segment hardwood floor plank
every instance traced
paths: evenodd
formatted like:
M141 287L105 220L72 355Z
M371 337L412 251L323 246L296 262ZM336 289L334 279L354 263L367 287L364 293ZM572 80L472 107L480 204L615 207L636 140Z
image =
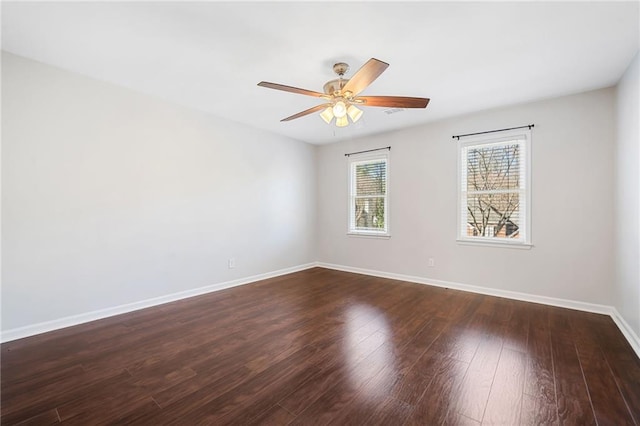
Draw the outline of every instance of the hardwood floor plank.
M630 426L635 424L628 407L622 395L618 390L616 383L607 363L602 354L598 353L597 355L580 357L580 359L586 382L588 385L590 397L598 424L626 425Z
M149 396L145 398L127 401L123 398L107 399L101 399L90 406L85 406L88 410L77 413L72 417L62 420L62 424L69 425L85 426L89 424L94 425L103 425L130 424L136 419L142 418L146 415L157 412L157 407Z
M466 375L461 385L459 394L455 410L459 414L477 421L482 421L485 409L493 383L502 347L502 339L492 335L488 335L485 339L481 341L473 359L470 364Z
M526 363L526 355L521 352L510 349L503 346L495 375L482 421L482 424L491 425L515 425L520 423L520 418L524 384Z
M379 407L380 403L388 399L391 394L391 390L397 379L397 374L394 363L387 361L382 369L362 387L359 390L349 405L332 417L331 423L336 424L359 424L372 413L375 409Z
M210 386L205 387L169 406L163 408L163 416L173 420L179 420L184 423L194 424L203 422L212 424L219 423L224 423L224 419L235 415L237 420L241 415L244 420L248 420L276 403L283 395L278 395L278 385L284 382L298 383L306 380L318 371L314 363L318 361L318 350L311 346L305 346L288 357L249 379L244 381L223 393L217 392ZM270 399L260 398L266 392Z
M329 359L322 370L294 389L278 402L279 404L294 414L299 414L336 384L362 374L366 370L361 367L362 363L385 343L385 339L377 332L365 339L352 345L337 342L327 348L328 353L334 354L334 357ZM344 349L350 353L346 361L341 353Z
M556 388L552 356L551 337L549 322L549 309L542 305L531 305L530 310L530 317L527 347L527 360L521 421L524 424L558 424L558 409L556 399Z
M392 341L381 348L386 352L375 352L384 356L382 368L364 386L359 389L351 403L332 417L331 424L359 424L374 413L376 417L371 417L370 421L374 423L381 421L394 413L403 419L407 418L411 411L411 405L397 399L398 382L406 377L401 373L414 363L417 356L416 345L424 345L423 352L440 333L438 325L439 321L435 321L426 325L416 337L416 339L398 348ZM387 413L378 411L382 402L386 403L385 407L391 411ZM432 335L432 339L424 339L428 335ZM372 359L366 359L365 362L372 363ZM424 383L425 389L428 383Z
M409 344L405 353L411 356L410 361L405 363L400 371L400 375L392 392L394 397L411 405L415 405L423 396L427 388L431 383L439 368L442 357L448 357L459 360L464 359L471 361L481 339L474 333L469 339L464 332L463 326L470 321L482 302L482 297L475 300L469 299L464 309L459 309L451 318L461 318L459 325L437 319L427 325L416 338L418 350L414 349L414 344ZM419 352L420 354L415 361L413 359Z
M556 401L555 384L551 358L547 359L541 359L530 356L526 358L525 389L523 396L523 405L521 417L522 424L558 424L558 410Z
M414 364L408 372L400 376L396 385L393 390L392 395L398 399L414 406L422 397L427 388L431 385L432 380L442 366L442 362L450 357L444 357L436 348L436 342L440 339L448 339L447 334L453 331L451 327L440 332L431 346L427 348Z
M566 312L556 309L550 309L550 321L553 359L559 422L561 424L570 424L593 425L597 424L591 404L587 387L576 350L572 332Z
M210 395L217 396L229 391L251 377L252 372L248 369L244 367L228 370L223 367L216 370L211 376L204 372L190 379L167 388L156 391L151 395L161 408L169 407L205 389L210 389Z
M424 393L430 384L434 376L421 373L418 368L410 370L408 373L399 376L394 387L391 392L394 398L412 406L418 403L419 400L423 397Z
M508 301L507 305L504 311L507 317L506 321L504 322L502 334L503 338L503 346L508 349L511 349L526 353L528 348L530 325L530 310L526 309L527 304L525 302L513 301Z
M318 398L301 412L292 423L300 425L313 424L327 424L340 415L344 410L348 410L350 404L360 395L367 395L371 393L377 396L379 390L373 386L372 380L381 374L386 375L392 368L390 361L391 348L387 345L382 345L361 362L349 370L343 379L331 386Z
M1 423L15 423L19 419L27 418L48 410L55 409L66 402L73 401L84 396L93 394L106 386L122 383L130 379L130 375L124 371L113 371L106 374L92 375L84 373L80 375L73 375L60 381L60 384L50 383L46 386L40 387L37 383L31 388L11 399L5 400L4 394L0 395L2 402Z
M436 318L427 323L416 335L403 346L400 354L398 354L398 373L405 374L412 369L421 356L428 350L430 350L433 344L447 328L448 324L446 321Z
M640 359L633 352L629 344L624 338L611 319L605 317L600 322L591 321L589 327L597 341L601 349L604 356L608 363L617 385L621 392L636 424L640 426Z
M416 404L405 425L419 425L442 424L445 420L450 410L456 406L458 398L457 395L460 393L463 379L469 367L469 364L450 358L444 358L440 357L432 380L420 399Z
M480 422L479 422L451 411L450 411L448 415L443 424L447 426L480 426Z
M473 331L469 332L464 325L454 325L436 341L430 350L437 352L443 356L451 357L466 363L470 363L474 356L483 336Z
M52 425L59 424L60 420L56 409L51 409L44 412L22 421L16 424L20 426L37 426Z
M405 423L411 414L414 407L393 397L387 397L381 402L377 403L375 407L368 413L363 413L359 420L358 419L356 424L371 425L401 425Z
M62 391L69 379L83 376L86 372L81 365L73 365L73 366L50 371L47 373L24 378L23 380L11 382L3 382L1 392L3 402L11 405L20 397L24 398L29 391L29 399L38 398L33 393L35 387L35 392L48 393L41 391L49 387L55 387ZM83 377L71 385L67 385L73 388L86 381L87 377Z
M467 294L456 294L457 303L454 304L454 308L449 311L448 315L444 316L448 323L449 327L452 331L438 339L432 350L437 351L447 356L452 356L463 362L470 362L474 355L482 333L478 333L467 328L470 321L476 317L480 308L486 299L484 296Z
M293 413L299 413L323 394L333 382L343 380L346 375L355 368L374 351L384 344L389 342L389 336L379 331L361 341L355 338L355 343L349 343L343 344L348 355L349 364L330 369L317 376L281 401L281 405ZM399 346L403 348L412 343L411 348L415 351L407 351L408 355L402 358L403 361L412 363L411 352L417 358L424 350L426 344L430 344L429 335L434 333L438 326L427 326L428 319L423 318L419 321L413 321L408 324L399 324L398 326L407 337L411 336L411 340L398 345L391 342L390 346L395 352L391 355L394 359L399 355L395 350ZM342 344L338 341L334 345ZM401 364L401 361L397 360L397 364ZM416 330L422 325L420 331ZM397 365L398 369L403 367Z
M117 424L384 424L524 424L640 424L640 361L613 322L606 316L319 268L315 268L3 344L0 348L0 422L4 424Z
M269 364L262 363L260 368L256 367L256 360L267 360L274 363L289 355L300 347L304 341L295 344L285 339L275 339L269 333L258 339L254 340L251 348L234 350L227 349L224 356L205 359L192 365L199 375L196 379L153 395L161 406L166 406L197 391L204 386L213 387L217 390L222 390L236 385L239 381L246 380L264 370ZM238 352L248 351L251 355L247 358L237 357ZM365 339L365 343L370 344L372 339Z
M623 395L620 391L609 365L600 348L597 337L592 331L592 314L582 314L569 319L574 334L578 356L589 392L591 402L598 424L634 425L635 422Z
M119 415L117 420L111 423L120 425L141 424L152 424L151 419L157 418L160 413L160 408L153 398L145 398L129 410ZM92 412L89 416L89 422L92 422L94 416Z
M340 364L336 364L324 369L314 376L304 382L298 387L279 401L279 404L292 413L299 414L323 395L327 391L338 383L344 382L348 377L350 368Z
M106 380L100 383L90 392L85 393L66 403L59 405L57 409L62 422L68 422L72 419L79 424L85 423L92 418L99 418L101 422L110 419L117 419L117 418L151 399L146 393L136 386L128 373L125 373L112 379Z
M248 426L250 425L271 426L277 426L286 425L290 423L296 416L279 405L275 404L269 409L263 412L245 423L244 424Z

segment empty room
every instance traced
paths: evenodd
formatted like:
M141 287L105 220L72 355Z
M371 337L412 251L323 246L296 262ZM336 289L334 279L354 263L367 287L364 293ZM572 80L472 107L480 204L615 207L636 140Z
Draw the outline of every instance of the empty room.
M640 425L640 2L5 2L1 3L1 232L0 421L1 425L99 424L254 425Z

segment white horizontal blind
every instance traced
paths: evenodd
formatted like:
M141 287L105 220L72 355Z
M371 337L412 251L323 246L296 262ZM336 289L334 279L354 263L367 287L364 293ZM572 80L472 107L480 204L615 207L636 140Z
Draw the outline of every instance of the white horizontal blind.
M528 217L527 147L528 138L526 133L512 138L497 138L476 142L471 141L461 145L460 154L460 226L459 239L528 243Z
M388 207L387 203L388 167L388 156L386 155L369 156L365 159L350 159L350 181L349 232L353 233L374 234L388 234Z

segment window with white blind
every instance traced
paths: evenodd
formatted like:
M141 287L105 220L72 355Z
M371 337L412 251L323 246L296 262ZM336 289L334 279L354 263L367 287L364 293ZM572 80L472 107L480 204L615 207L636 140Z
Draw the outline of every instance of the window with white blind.
M348 234L376 236L389 236L388 182L388 173L389 159L388 150L382 153L357 155L349 156L349 219Z
M494 133L477 137L470 137L459 140L459 202L458 241L475 243L498 244L525 247L531 246L530 225L530 154L531 130L526 129L515 131Z

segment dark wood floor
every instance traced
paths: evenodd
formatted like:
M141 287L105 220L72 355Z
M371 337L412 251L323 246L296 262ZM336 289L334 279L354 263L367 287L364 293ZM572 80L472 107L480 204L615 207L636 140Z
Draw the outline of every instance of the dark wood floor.
M251 424L476 425L559 424L638 425L640 421L640 362L610 318L606 316L318 268L4 344L1 362L1 424L51 424L59 422L84 425L109 424Z

